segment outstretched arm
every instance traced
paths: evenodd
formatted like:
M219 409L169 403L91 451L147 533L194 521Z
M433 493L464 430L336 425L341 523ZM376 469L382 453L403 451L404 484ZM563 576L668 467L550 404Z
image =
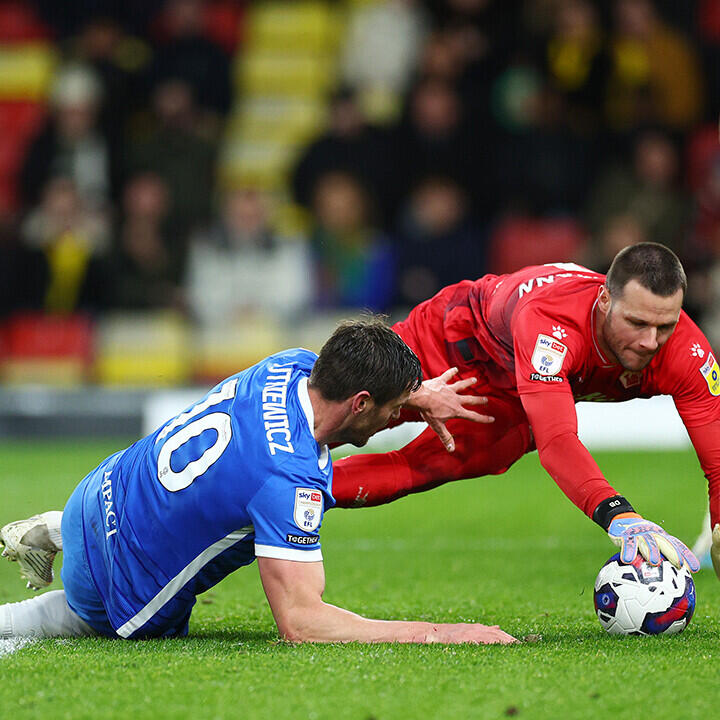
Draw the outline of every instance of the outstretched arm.
M301 562L258 557L258 565L263 586L280 634L286 640L294 642L358 642L369 643L390 642L413 643L444 643L507 644L517 641L497 627L466 623L442 624L421 622L372 620L324 602L322 598L325 583L323 562Z
M437 434L448 452L456 450L453 438L444 423L453 418L460 418L482 423L490 423L494 421L494 417L476 412L465 407L483 405L487 403L487 397L462 393L476 384L476 378L470 378L453 383L449 382L458 372L458 367L452 367L436 378L425 380L417 391L411 395L405 406L421 413L423 418Z
M711 523L713 529L711 555L715 572L720 580L720 420L716 420L705 425L686 428L698 457L699 462L708 481L708 489Z
M613 542L620 547L622 561L629 564L639 552L650 564L659 565L662 554L678 568L685 564L693 571L700 569L697 558L680 540L668 534L659 526L642 518L625 499L616 492L605 478L589 452L577 437L577 418L572 395L568 392L539 392L522 394L521 400L532 427L542 465L572 502L606 531Z

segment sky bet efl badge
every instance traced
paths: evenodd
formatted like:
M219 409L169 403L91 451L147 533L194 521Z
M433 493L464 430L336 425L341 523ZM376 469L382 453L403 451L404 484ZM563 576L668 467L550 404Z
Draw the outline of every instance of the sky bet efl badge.
M717 361L714 357L713 353L709 352L706 362L700 367L700 371L707 383L711 394L714 396L720 396L720 367Z
M561 370L567 350L566 346L552 337L539 333L532 357L531 362L533 366L541 375L552 376L556 375Z
M316 490L304 488L296 488L294 512L294 519L297 526L302 530L306 532L313 532L319 525L322 512L322 493Z

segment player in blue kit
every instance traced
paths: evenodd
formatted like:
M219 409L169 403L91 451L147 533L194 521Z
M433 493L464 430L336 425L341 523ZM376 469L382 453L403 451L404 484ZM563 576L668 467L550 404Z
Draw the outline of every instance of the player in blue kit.
M64 550L63 591L53 591L22 602L0 606L0 637L27 636L43 637L97 635L132 638L186 635L195 598L233 571L257 559L262 583L281 636L292 641L431 642L509 643L515 640L498 628L475 624L446 624L371 620L322 602L324 575L319 533L324 509L333 506L331 461L327 444L348 442L360 446L398 414L411 395L422 399L420 366L416 356L395 333L377 320L341 324L318 355L301 348L278 353L221 383L197 403L148 436L106 459L77 486L62 513L52 512L2 527L0 538L9 557L18 561L33 586L46 586L52 579L53 553ZM455 396L451 386L444 386L447 397Z

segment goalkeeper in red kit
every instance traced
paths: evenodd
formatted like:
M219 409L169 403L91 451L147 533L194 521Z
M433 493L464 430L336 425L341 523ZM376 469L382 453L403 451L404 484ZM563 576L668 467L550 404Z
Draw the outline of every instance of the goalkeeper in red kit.
M630 502L611 486L577 435L576 401L621 401L663 394L672 395L708 480L715 569L720 578L720 367L706 338L681 308L688 283L680 261L667 247L645 242L621 250L605 276L574 264L561 263L529 267L508 275L491 275L450 286L412 310L407 319L392 326L419 357L425 377L438 378L437 394L431 381L422 384L394 423L425 419L431 426L402 449L390 453L354 455L334 464L333 493L339 507L378 505L458 479L503 473L524 454L537 448L541 464L572 502L606 531L620 549L622 561L631 562L639 552L650 564L660 564L662 554L677 567L699 568L695 555L679 540L635 512ZM448 387L471 392L463 401L465 405L483 405L484 416L467 408L443 408L442 394ZM447 384L456 371L457 384Z

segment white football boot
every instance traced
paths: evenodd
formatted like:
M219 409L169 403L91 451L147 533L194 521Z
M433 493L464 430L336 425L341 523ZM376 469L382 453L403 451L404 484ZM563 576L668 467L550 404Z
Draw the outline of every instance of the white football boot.
M27 587L36 590L49 586L53 580L53 563L57 552L62 550L62 542L60 532L60 523L62 516L61 511L50 511L24 520L12 522L0 528L0 546L4 546L2 556L18 562L22 576L27 580Z

